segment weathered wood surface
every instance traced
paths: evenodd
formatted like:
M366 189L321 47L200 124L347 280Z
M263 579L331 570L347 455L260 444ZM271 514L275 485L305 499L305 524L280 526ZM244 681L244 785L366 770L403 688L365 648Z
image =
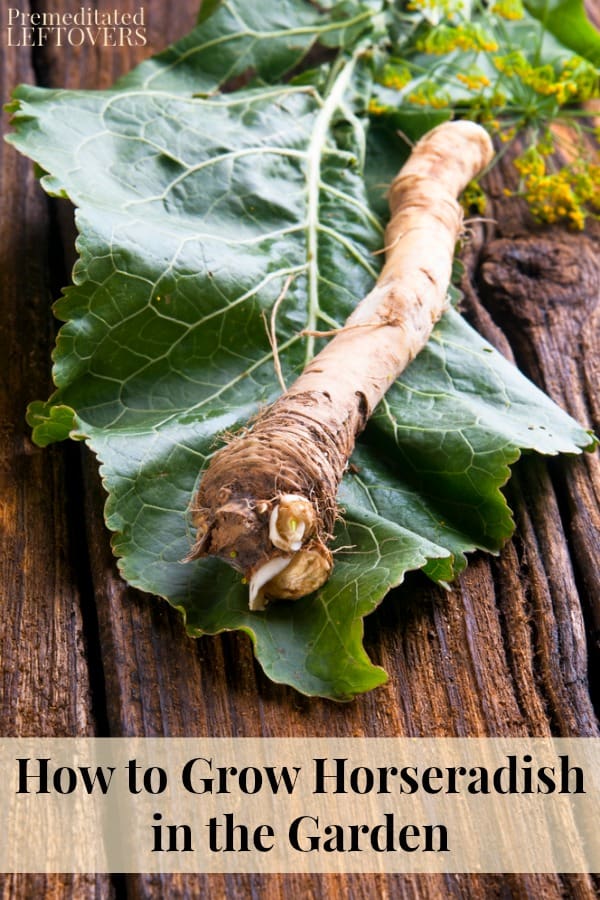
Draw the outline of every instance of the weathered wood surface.
M0 496L4 543L2 578L0 735L289 736L597 735L598 672L600 668L600 476L598 456L553 460L523 459L508 490L518 531L497 559L477 556L449 595L415 575L366 622L367 649L391 673L389 684L345 706L308 698L268 681L255 663L248 638L234 634L194 641L186 637L179 616L165 604L127 588L117 575L102 520L102 496L94 461L76 446L40 450L31 444L23 417L27 401L47 395L53 328L49 302L67 280L73 252L68 210L47 201L33 177L31 166L6 145L0 145L2 290L0 353L6 373L2 379ZM570 236L558 229L534 229L518 204L501 196L509 172L502 168L490 179L498 225L476 225L468 254L465 311L478 328L568 411L590 427L600 428L599 232ZM595 897L593 878L571 875L491 876L206 876L9 876L0 881L4 898L83 898L237 897L393 898ZM195 19L197 0L170 4L149 0L145 5L149 42L146 48L2 50L2 98L20 81L70 87L103 88L141 59L187 31ZM70 0L56 0L31 7L72 11ZM139 3L125 0L118 9L135 12Z

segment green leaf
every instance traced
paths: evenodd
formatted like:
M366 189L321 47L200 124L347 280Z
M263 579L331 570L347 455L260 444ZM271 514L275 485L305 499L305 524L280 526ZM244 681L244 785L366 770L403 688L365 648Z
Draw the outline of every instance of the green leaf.
M525 5L528 11L539 20L548 31L554 35L563 46L567 47L596 65L600 65L600 34L589 21L587 17L583 0L525 0Z
M76 417L75 412L71 407L58 403L36 401L30 404L27 413L27 422L32 429L32 438L38 446L44 447L52 443L63 440L73 435L76 427Z
M377 0L336 4L333 11L325 12L326 4L313 4L305 0L260 0L250 3L239 0L224 0L217 4L204 4L199 24L191 33L161 53L140 65L118 83L121 88L139 88L176 93L210 94L233 79L248 75L273 84L298 64L317 43L330 47L352 46L365 31L372 29L374 15L383 4Z
M410 570L422 568L432 578L444 583L465 565L465 553L480 547L496 552L513 527L501 489L521 449L575 453L591 442L588 434L550 402L451 311L439 325L431 342L388 395L367 430L339 496L345 514L335 537L335 569L329 582L312 597L250 614L240 576L214 560L183 563L193 539L186 512L201 470L218 445L218 436L241 427L280 392L264 320L279 299L276 329L281 367L287 382L299 373L319 342L300 332L337 326L371 287L379 269L384 223L369 201L362 163L393 147L393 135L385 127L367 143L364 113L370 92L370 70L360 47L319 72L318 84L263 85L207 96L215 87L252 65L264 83L293 67L314 41L360 42L371 27L377 35L377 3L337 7L326 17L309 3L222 4L182 42L142 66L109 92L51 91L22 86L15 92L13 143L41 167L46 191L71 198L77 207L79 257L70 286L54 308L63 322L54 356L55 393L48 402L31 404L29 418L39 444L83 435L98 457L107 494L106 517L122 574L133 585L164 597L183 612L191 635L239 629L249 633L266 674L306 693L344 700L384 682L386 673L370 662L362 645L363 619ZM370 197L382 187L371 178Z
M497 552L513 529L510 511L499 488L509 479L509 468L524 449L544 454L572 453L589 443L589 436L488 344L453 310L447 311L426 348L390 390L370 423L365 442L355 453L362 488L381 514L405 527L409 527L454 554L454 574L466 566L465 553L477 548Z

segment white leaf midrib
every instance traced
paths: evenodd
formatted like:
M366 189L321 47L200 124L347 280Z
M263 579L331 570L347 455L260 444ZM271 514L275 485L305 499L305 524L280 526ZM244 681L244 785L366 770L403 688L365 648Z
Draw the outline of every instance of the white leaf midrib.
M307 152L307 222L306 226L307 242L308 286L307 331L315 331L320 310L318 292L319 273L318 252L320 190L322 185L321 172L321 162L326 149L327 140L334 115L340 106L351 79L356 63L355 55L344 64L332 85L317 116ZM314 337L308 336L306 346L306 362L310 361L314 353Z

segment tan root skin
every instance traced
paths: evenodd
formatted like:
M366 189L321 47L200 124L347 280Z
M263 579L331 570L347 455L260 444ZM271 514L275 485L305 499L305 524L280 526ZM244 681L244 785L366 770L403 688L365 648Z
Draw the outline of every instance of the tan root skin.
M191 510L198 535L189 559L208 555L222 558L243 573L250 586L250 609L262 609L270 599L297 599L317 589L328 579L333 563L327 543L331 538L336 514L336 492L357 437L388 388L426 344L434 326L444 312L455 246L462 228L462 212L457 198L469 181L490 162L494 152L487 133L474 123L460 121L442 124L423 137L392 184L389 196L391 219L385 234L386 262L375 287L350 316L345 325L313 360L289 390L259 417L251 429L239 435L215 455L203 476Z

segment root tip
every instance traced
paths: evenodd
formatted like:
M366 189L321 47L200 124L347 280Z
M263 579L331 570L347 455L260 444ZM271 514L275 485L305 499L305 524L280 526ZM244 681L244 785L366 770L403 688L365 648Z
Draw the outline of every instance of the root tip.
M270 515L269 526L269 538L274 546L284 551L298 551L306 540L314 533L316 522L316 512L311 502L303 496L294 494L285 494L280 496Z

